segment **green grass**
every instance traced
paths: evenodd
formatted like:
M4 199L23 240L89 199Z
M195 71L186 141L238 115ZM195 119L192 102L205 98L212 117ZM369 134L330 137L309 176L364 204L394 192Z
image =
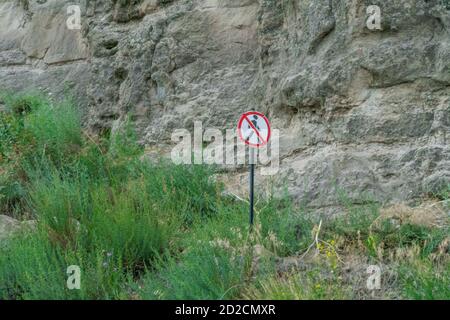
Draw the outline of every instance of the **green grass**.
M221 188L210 182L211 169L198 166L189 168L164 164L154 164L138 160L143 151L135 142L134 132L127 126L115 136L96 141L82 132L79 117L71 104L67 103L56 105L40 98L33 98L28 101L26 95L15 98L7 97L7 112L0 114L2 120L18 130L4 130L4 134L10 137L8 145L1 143L5 155L1 159L2 167L10 167L11 171L2 174L2 207L22 212L37 220L39 232L28 238L14 240L5 250L0 267L0 297L5 298L37 299L42 298L121 298L129 279L136 279L162 253L177 250L177 240L186 228L215 214L215 203ZM85 289L78 292L65 289L66 268L72 264L80 265L83 269ZM17 186L22 192L12 192L13 186Z
M82 134L80 121L78 113L68 100L59 104L53 104L43 97L36 95L24 95L14 96L3 94L0 97L6 105L6 112L0 112L0 161L2 165L0 182L2 186L0 200L0 208L8 211L13 209L17 204L21 205L27 191L26 184L29 180L31 174L42 169L44 163L59 168L75 161L82 143Z
M420 300L446 300L450 299L450 261L447 262L437 267L428 259L419 259L421 260L416 260L411 263L403 263L399 270L400 280L403 293L406 298Z
M197 247L193 248L179 256L171 257L162 257L154 272L150 272L143 280L143 288L140 293L143 299L226 299L235 297L240 291L247 278L247 274L249 267L249 260L245 253L241 255L235 255L224 248L219 248L206 244L199 244Z
M244 299L273 300L338 300L351 299L351 288L336 277L328 278L323 277L323 270L319 269L306 271L302 274L296 273L288 274L281 278L275 277L265 278L260 280L246 289L243 295Z
M447 228L440 229L410 224L395 227L386 220L373 229L373 224L379 217L379 206L371 200L356 206L343 197L344 213L333 219L323 217L320 231L318 225L321 217L294 205L288 197L260 199L256 207L256 226L250 234L248 224L248 203L222 195L223 187L214 180L215 169L210 167L174 165L163 160L150 162L141 160L143 150L136 142L134 130L128 120L117 133L95 137L84 132L76 109L70 101L54 102L35 94L13 95L2 94L0 98L6 106L6 111L0 111L0 210L21 219L36 219L36 231L20 233L0 246L0 299L343 299L352 298L354 288L345 280L343 263L349 253L360 255L373 264L383 263L395 266L398 273L397 291L401 292L400 298L427 299L449 299L448 284L449 274L448 253L441 252L449 233ZM294 270L279 272L278 267L284 257L299 257L309 249L317 258L305 258L306 271ZM71 264L81 267L81 290L68 290L66 270ZM438 199L448 199L448 190L443 190ZM315 235L322 241L314 246ZM409 257L406 261L399 252Z

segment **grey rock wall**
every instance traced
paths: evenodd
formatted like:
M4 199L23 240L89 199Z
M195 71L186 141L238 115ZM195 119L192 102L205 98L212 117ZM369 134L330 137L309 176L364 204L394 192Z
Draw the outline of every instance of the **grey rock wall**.
M241 112L254 108L268 114L275 128L281 129L281 172L272 178L278 186L284 186L295 199L312 207L332 207L338 205L342 192L354 203L369 199L384 202L410 200L429 192L437 191L450 182L450 3L446 0L347 0L87 0L83 1L49 0L0 0L0 85L2 89L22 90L41 89L58 98L68 92L75 96L83 112L86 125L94 132L116 127L130 114L135 123L142 143L152 150L170 150L170 137L175 128L193 128L193 121L203 121L204 127L233 128ZM82 30L68 30L65 26L69 4L79 4L82 9ZM381 6L382 30L369 30L366 26L368 5ZM238 170L234 174L238 180L245 175Z

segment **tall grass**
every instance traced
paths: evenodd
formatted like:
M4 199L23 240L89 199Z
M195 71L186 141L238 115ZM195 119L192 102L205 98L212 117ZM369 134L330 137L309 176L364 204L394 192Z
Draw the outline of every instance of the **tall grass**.
M156 266L156 272L150 273L144 278L143 287L140 294L143 299L215 299L217 300L235 298L237 294L241 291L246 282L249 265L248 255L235 256L225 248L217 248L210 245L203 245L191 249L180 257L163 256L160 261Z
M408 263L402 263L399 272L400 280L404 296L409 299L424 300L446 300L450 299L450 260L447 259L447 261L441 265L437 266L428 259L415 260Z
M60 167L73 161L82 145L82 134L79 114L68 100L58 104L53 104L42 96L25 94L16 96L2 94L0 98L6 103L6 112L0 112L0 162L2 166L0 181L2 185L0 200L0 208L11 211L17 203L19 206L26 195L26 185L34 171L42 171L43 163L56 167Z
M215 205L220 189L210 180L211 170L198 166L190 168L159 163L155 164L139 160L142 150L135 141L133 131L128 125L116 135L96 141L82 131L79 117L71 103L65 103L56 105L42 99L21 96L14 99L8 96L8 112L0 114L2 121L10 124L3 133L10 137L11 149L5 143L1 145L5 156L1 158L2 166L11 167L11 173L0 175L6 179L0 191L7 200L1 203L4 208L14 207L37 220L38 232L29 237L15 239L1 254L0 273L0 297L32 299L45 298L59 299L68 298L119 298L128 293L126 286L127 282L140 276L145 269L150 268L158 255L176 250L177 240L186 228L215 214ZM71 264L78 265L83 269L84 287L81 291L68 291L65 285L66 269ZM18 184L23 193L8 193L12 186Z
M335 300L350 299L352 296L350 287L336 277L324 279L321 273L320 269L307 271L302 274L297 273L289 274L282 278L272 277L262 279L245 289L243 295L244 299L273 300Z
M142 159L142 149L136 142L136 137L130 122L126 121L120 130L109 136L94 137L83 131L76 108L69 102L56 103L37 95L0 95L7 111L0 111L0 210L23 218L36 220L36 230L19 234L0 246L0 299L233 299L342 299L352 297L351 287L343 279L345 254L364 255L372 264L387 263L397 266L402 297L419 299L448 298L448 253L445 245L448 238L448 228L438 229L404 223L397 227L386 220L373 229L374 221L380 218L378 205L368 200L360 207L344 201L345 212L337 218L315 217L292 203L289 198L260 200L256 207L256 224L250 233L248 225L248 203L222 195L222 185L215 182L213 168L202 166L185 166ZM79 265L81 272L81 290L68 290L66 269L72 265ZM279 267L285 257L302 260L307 266L306 271L293 270L280 272ZM415 248L420 248L409 261L401 257ZM440 199L448 199L448 190L440 193Z

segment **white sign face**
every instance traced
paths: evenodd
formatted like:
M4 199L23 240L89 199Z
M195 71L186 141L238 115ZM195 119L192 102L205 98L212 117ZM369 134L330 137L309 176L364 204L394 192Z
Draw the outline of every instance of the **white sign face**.
M258 148L263 146L267 144L270 138L271 131L269 122L267 118L261 113L255 111L251 111L243 114L240 119L238 125L238 133L241 140L249 146Z

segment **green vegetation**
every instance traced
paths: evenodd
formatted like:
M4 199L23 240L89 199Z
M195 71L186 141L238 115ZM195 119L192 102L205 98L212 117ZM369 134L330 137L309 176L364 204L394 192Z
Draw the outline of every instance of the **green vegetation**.
M129 123L113 134L95 137L83 131L78 114L70 101L55 103L39 95L2 95L0 100L6 107L0 114L0 213L7 213L19 219L36 221L34 231L20 233L0 245L0 299L302 299L331 299L372 298L365 286L367 275L360 265L381 264L395 271L398 276L396 281L383 283L382 297L425 299L450 299L449 231L447 222L436 228L404 219L398 226L374 203L357 207L343 200L343 214L334 219L321 217L293 205L289 198L259 200L256 210L258 223L250 234L248 227L247 203L222 194L223 187L214 179L215 169L202 166L176 166L163 161L153 162L142 160L143 151L136 142L133 130ZM69 290L66 285L67 277L66 270L69 265L79 265L81 272L81 290ZM437 201L436 206L447 206L448 191L444 191ZM351 261L356 255L360 264L352 266Z

